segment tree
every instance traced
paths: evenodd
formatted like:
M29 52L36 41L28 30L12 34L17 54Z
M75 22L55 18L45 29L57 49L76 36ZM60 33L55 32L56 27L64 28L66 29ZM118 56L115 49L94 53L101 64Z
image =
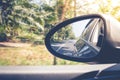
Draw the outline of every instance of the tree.
M8 24L9 26L9 24L11 20L9 17L12 13L14 2L13 0L1 0L0 3L0 41L7 41L7 34L5 33L5 29Z
M99 9L99 13L101 13L111 15L113 16L120 21L120 14L119 9L120 11L120 5L119 7L120 0L112 1L114 0L105 0L107 1L103 0L97 0L96 2L95 0L95 5L96 3L99 7L98 11ZM115 5L113 5L114 2L118 3Z
M7 25L10 19L9 20L9 15L11 15L13 8L13 0L1 0L0 3L0 15L1 13L0 18L1 22L0 20L0 25L4 25L3 26Z
M26 29L25 28L33 32L35 31L36 32L38 30L43 32L44 30L44 21L39 10L39 6L36 4L32 3L28 0L16 0L18 1L14 0L3 0L0 2L1 4L1 17L0 21L1 19L0 23L1 27L5 27L4 28L5 33L9 33L11 36L15 36L19 35L18 30L22 29ZM23 26L28 26L26 27Z

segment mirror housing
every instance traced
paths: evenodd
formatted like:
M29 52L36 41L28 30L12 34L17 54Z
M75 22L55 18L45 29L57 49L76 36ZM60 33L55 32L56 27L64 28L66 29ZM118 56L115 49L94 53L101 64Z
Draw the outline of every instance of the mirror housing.
M89 63L87 62L98 63L116 63L120 62L120 54L117 54L120 52L118 46L118 44L115 44L119 42L120 42L120 40L118 37L117 42L115 41L115 37L113 37L113 35L118 34L119 34L119 32L115 32L119 30L118 29L119 28L114 28L116 29L118 30L115 31L109 29L111 29L110 26L110 20L114 18L112 18L110 17L105 15L95 14L91 14L89 15L85 15L77 17L70 19L67 20L62 22L63 23L60 23L50 30L48 34L46 36L45 40L45 44L47 48L54 56L64 59L78 62L85 62ZM62 54L62 52L58 52L54 49L53 48L51 45L51 39L54 34L61 29L72 23L85 20L88 19L92 19L94 18L98 18L102 20L103 21L104 29L103 31L104 35L102 38L101 44L100 47L101 47L100 50L98 50L93 46L89 45L89 44L87 41L83 41L91 47L91 49L95 50L97 54L98 55L92 56L94 57L84 58L80 57L76 57L65 55ZM114 22L118 23L115 19L114 20ZM111 32L115 34L110 35ZM101 36L100 38L97 39L100 40ZM120 28L119 29L120 31Z

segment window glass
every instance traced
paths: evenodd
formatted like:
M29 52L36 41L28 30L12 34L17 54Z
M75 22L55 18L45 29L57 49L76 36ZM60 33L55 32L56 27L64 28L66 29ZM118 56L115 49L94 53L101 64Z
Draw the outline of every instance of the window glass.
M94 45L98 47L101 47L102 45L102 43L104 35L104 25L102 20L99 20L95 26L94 30L90 39L90 42Z
M99 13L112 14L116 19L120 20L120 16L119 6L120 0L98 0L100 1L92 0L76 0L76 4L73 0L0 0L0 65L12 65L16 66L17 65L43 65L64 64L80 64L69 61L65 61L61 59L59 59L53 56L49 53L45 47L44 43L44 39L46 35L50 30L52 28L57 24L67 19L68 19L86 14ZM81 38L85 38L86 41L90 40L90 42L99 47L101 46L101 43L96 43L98 39L96 37L98 34L102 36L98 38L102 38L103 28L99 31L94 36L90 38L89 36L91 35L92 28L95 23L95 20L88 25L84 31L84 33ZM97 26L95 30L99 29L98 28Z
M95 26L96 22L98 19L93 19L86 27L84 30L83 35L82 33L81 38L86 39L84 40L89 41L89 39L93 30L94 26Z

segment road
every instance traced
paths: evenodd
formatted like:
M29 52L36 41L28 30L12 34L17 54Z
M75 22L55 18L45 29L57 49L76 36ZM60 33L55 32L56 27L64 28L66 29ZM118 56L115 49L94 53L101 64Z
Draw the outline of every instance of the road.
M76 53L76 49L74 45L76 41L74 40L64 40L64 41L59 43L55 43L51 44L52 47L56 52L61 53L65 55L70 55L71 56Z
M64 40L63 42L55 43L51 44L51 45L53 49L54 50L59 53L65 55L75 57L88 58L92 57L98 55L90 49L86 44L82 46L79 50L79 52L77 49L75 45L74 45L76 42L76 40Z
M30 47L31 45L32 44L24 43L19 43L7 42L0 42L0 47L22 47L20 48L26 47Z

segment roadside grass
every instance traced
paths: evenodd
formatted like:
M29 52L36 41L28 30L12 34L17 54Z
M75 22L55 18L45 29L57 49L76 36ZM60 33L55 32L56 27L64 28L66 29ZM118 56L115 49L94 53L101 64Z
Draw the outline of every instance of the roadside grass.
M54 56L51 55L47 50L44 45L36 45L38 46L34 46L24 47L25 46L21 47L0 47L0 66L23 66L28 65L33 66L48 65L53 65ZM70 65L77 64L81 64L83 63L79 63L65 60L57 58L57 65Z

